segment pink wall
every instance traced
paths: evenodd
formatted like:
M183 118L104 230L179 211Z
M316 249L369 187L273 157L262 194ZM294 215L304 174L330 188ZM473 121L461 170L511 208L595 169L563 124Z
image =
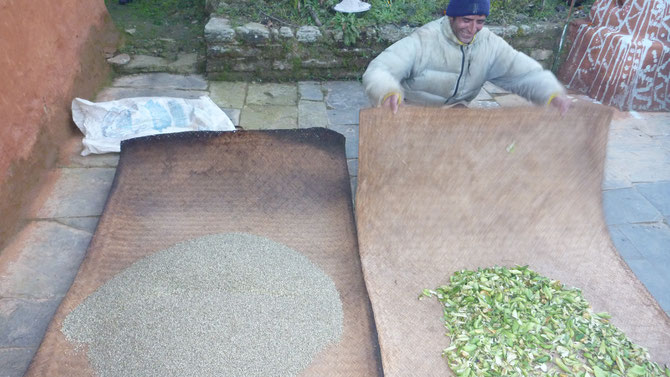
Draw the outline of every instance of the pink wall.
M53 166L58 156L60 145L76 131L71 120L69 107L73 96L91 96L110 75L103 50L113 48L117 41L117 34L102 0L0 0L0 248L18 228L17 223L48 169Z

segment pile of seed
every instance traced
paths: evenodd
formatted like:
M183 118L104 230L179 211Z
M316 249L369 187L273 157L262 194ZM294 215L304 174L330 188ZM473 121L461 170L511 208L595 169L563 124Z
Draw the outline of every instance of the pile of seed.
M343 317L341 302L334 283L324 272L297 251L267 239L247 234L225 234L208 236L184 242L140 260L114 277L87 298L66 317L61 330L67 339L79 346L86 345L89 362L100 377L116 376L137 377L148 376L294 376L307 367L315 355L331 343L337 342L341 336Z
M427 288L420 297L436 297L443 305L445 325L452 344L442 352L456 376L581 376L609 377L614 376L670 376L670 369L650 361L648 352L628 339L624 333L608 322L610 316L605 313L593 313L578 289L565 287L560 282L548 279L525 267L518 266L514 268L496 267L473 271L465 270L457 272L450 278L450 283L432 290Z

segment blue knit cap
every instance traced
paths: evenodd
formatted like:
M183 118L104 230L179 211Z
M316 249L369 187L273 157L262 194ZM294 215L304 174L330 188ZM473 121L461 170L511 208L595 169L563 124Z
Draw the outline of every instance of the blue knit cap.
M490 7L490 0L451 0L448 5L446 9L446 15L452 17L459 17L471 15L484 15L488 16Z

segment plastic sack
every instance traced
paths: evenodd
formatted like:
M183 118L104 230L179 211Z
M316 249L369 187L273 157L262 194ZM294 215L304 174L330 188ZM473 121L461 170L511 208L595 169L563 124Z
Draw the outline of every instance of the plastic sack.
M95 103L79 98L75 98L72 103L72 114L74 122L84 135L83 141L84 149L81 154L85 156L92 153L98 153L119 152L121 140L144 136L158 134L203 130L218 131L232 131L236 129L228 117L208 96L203 96L198 99L189 99L165 97L146 97L128 98L112 101Z

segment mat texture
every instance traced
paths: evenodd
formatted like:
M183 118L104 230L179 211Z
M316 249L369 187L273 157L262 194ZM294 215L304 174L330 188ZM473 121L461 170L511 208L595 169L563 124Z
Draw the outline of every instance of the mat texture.
M301 375L306 376L372 376L382 374L370 304L362 276L357 244L350 185L345 156L344 137L334 132L322 129L224 133L202 132L140 138L124 142L119 164L110 195L85 259L70 290L62 302L30 367L27 376L95 376L83 352L76 352L60 331L64 318L80 303L105 282L140 258L182 241L213 233L244 232L266 237L301 252L328 274L338 289L343 304L344 326L341 342L325 348Z
M654 361L670 363L670 319L613 249L603 217L601 191L607 134L612 112L604 107L579 103L563 118L554 109L532 108L513 108L493 110L402 108L394 115L384 109L362 110L360 117L360 166L356 207L359 241L363 268L376 322L385 376L431 376L452 375L440 352L450 343L442 323L442 311L437 300L416 300L422 290L448 283L448 278L457 270L500 265L526 265L543 275L582 289L585 297L597 312L606 311L613 315L612 322L637 343L648 348Z

